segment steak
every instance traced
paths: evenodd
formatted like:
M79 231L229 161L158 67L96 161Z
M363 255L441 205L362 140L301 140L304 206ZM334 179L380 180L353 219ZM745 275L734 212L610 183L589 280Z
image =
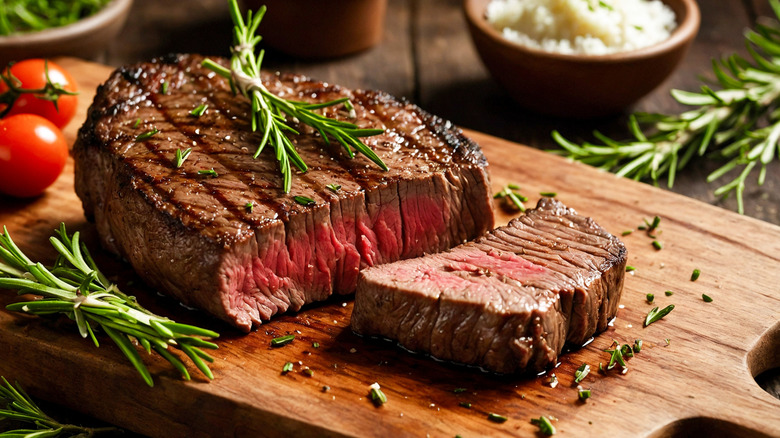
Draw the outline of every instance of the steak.
M556 200L543 198L534 209L477 239L444 252L370 268L361 272L357 288L351 326L357 334L389 338L409 350L428 353L439 359L477 366L498 373L538 372L555 365L565 343L580 347L595 333L605 330L609 322L616 314L623 284L626 261L626 247L591 219L579 215Z
M414 105L378 91L352 90L296 75L263 73L263 82L270 91L292 100L323 102L348 96L355 107L352 113L342 106L323 109L327 116L355 122L361 128L385 128L385 133L363 139L391 168L385 172L361 154L351 159L336 141L325 142L312 128L291 123L300 134L290 136L310 171L293 171L291 193L285 195L276 158L270 145L257 159L251 158L263 135L249 128L249 100L233 94L227 81L201 66L202 57L195 55L175 55L120 68L99 88L72 152L76 163L75 186L87 217L95 221L104 247L128 260L146 283L176 297L185 304L201 308L245 331L276 314L355 290L359 269L444 250L480 235L493 226L486 161L479 147L450 123L429 114ZM175 151L193 150L180 168L175 167ZM311 205L300 205L292 196L304 196L315 200ZM208 107L199 118L190 112L203 103ZM160 131L144 140L137 136L156 129ZM327 188L331 184L340 186L339 191Z

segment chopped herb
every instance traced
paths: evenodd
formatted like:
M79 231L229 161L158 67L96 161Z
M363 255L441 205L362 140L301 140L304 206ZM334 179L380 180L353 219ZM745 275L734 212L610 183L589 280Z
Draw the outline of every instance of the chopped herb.
M457 394L462 393L467 391L467 389L465 388L455 388L453 391L453 393Z
M624 344L621 348L621 353L624 357L629 358L634 356L634 352L632 347L628 344Z
M516 208L522 212L525 211L525 207L524 207L522 199L515 193L510 191L511 192L507 192L507 198L514 204Z
M136 136L135 140L138 141L142 141L146 140L150 138L156 134L159 133L159 130L155 128L155 129L143 133Z
M323 386L322 387L322 392L328 392L331 388L329 386L325 385Z
M634 353L638 353L640 352L642 348L643 342L641 339L636 339L634 344L633 349Z
M604 369L603 364L602 362L599 362L599 372L604 373Z
M649 292L646 296L646 298L647 302L652 303L654 300L654 294L650 293Z
M254 212L253 211L253 206L254 206L253 202L249 201L245 206L246 210L250 213Z
M205 104L201 104L195 108L191 111L190 110L190 115L197 117L199 117L203 115L209 106Z
M271 340L271 346L276 347L282 346L288 344L294 340L295 339L295 335L287 335L279 337L278 337Z
M621 233L623 235L621 236L626 236L632 234L633 232L633 230L626 230Z
M702 294L702 299L706 302L711 302L714 300L711 297L705 294Z
M312 344L313 348L317 349L318 347L319 349L320 345L318 342L313 342Z
M341 185L335 184L327 184L326 187L332 191L334 192L338 192L341 188Z
M613 340L613 349L603 350L606 352L612 354L606 368L608 370L614 368L616 364L620 364L624 368L628 368L623 357L621 347L620 349L620 344Z
M578 395L579 399L584 401L585 400L591 397L591 390L589 389L585 389L579 388L578 391Z
M699 277L701 273L701 271L697 268L698 269L694 269L691 276L691 281L696 281Z
M627 272L631 272L636 270L637 269L633 266L627 265L625 271Z
M667 296L671 296L675 293L674 292L670 290L666 290L668 291L665 291L665 295Z
M184 150L178 149L177 148L175 155L175 166L176 168L180 168L183 164L184 161L188 158L192 151L191 147Z
M459 406L466 408L469 408L469 410L472 406L472 404L468 402L461 402L460 401Z
M587 364L583 363L575 372L575 383L579 383L589 374L590 370L590 366Z
M540 430L540 432L546 435L553 435L557 432L554 427L548 418L541 415L538 419L531 419L531 423L538 426Z
M507 183L507 188L511 189L512 190L520 190L521 187L519 185L512 183L508 184Z
M599 6L600 6L606 9L611 11L613 10L612 6L606 3L602 0L599 0Z
M661 219L660 217L656 215L653 219L652 223L651 223L646 220L645 219L645 223L648 227L647 231L650 232L654 231L659 226Z
M199 170L198 173L200 175L204 175L208 176L217 177L218 175L218 173L212 168L213 169L203 170Z
M555 192L539 192L540 196L547 197L556 197L557 195L557 193Z
M507 421L509 419L505 416L493 413L489 413L487 418L491 421L498 423L503 423Z
M504 207L521 211L521 212L525 211L525 207L523 203L528 201L527 197L515 192L515 190L519 190L519 186L515 184L508 184L500 191L494 195L494 199L502 199Z
M134 129L139 127L141 123L141 119L139 118L138 117L133 125L133 127Z
M638 25L634 25L633 27L637 30L639 31L643 31L644 29L643 27Z
M369 394L372 401L376 406L381 406L387 402L387 398L381 389L379 384L376 382L370 385L370 390Z
M308 367L305 367L302 372L308 377L312 377L314 373L314 371Z
M293 363L291 362L286 362L284 366L283 365L282 373L287 373L293 370Z
M641 225L636 228L639 230L647 230L647 227L643 225Z
M160 93L164 95L166 95L168 91L169 85L170 84L166 81L164 81L161 85Z
M666 338L665 340L666 346L669 346L670 344L670 338Z
M652 246L657 250L659 250L663 249L663 246L659 241L655 240L652 242Z
M645 327L646 327L655 322L659 320L665 316L673 310L675 306L674 305L670 305L659 311L657 306L648 313L645 322Z
M308 197L302 196L294 196L293 198L297 203L302 205L305 206L310 206L315 204L314 200Z

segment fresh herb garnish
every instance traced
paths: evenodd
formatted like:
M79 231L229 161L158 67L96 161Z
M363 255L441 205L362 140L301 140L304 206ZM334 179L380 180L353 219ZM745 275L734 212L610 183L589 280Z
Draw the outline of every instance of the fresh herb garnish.
M17 422L35 424L35 430L26 429L10 430L4 430L0 432L0 436L10 438L14 437L35 438L54 437L66 432L69 436L76 436L91 437L95 435L110 432L118 433L122 431L114 427L94 428L88 428L70 424L62 424L45 413L26 393L18 382L14 385L10 384L5 377L0 376L3 385L0 385L0 405L5 409L0 409L0 420L7 420Z
M625 370L628 367L623 357L621 348L620 344L613 340L613 344L611 345L611 349L604 350L605 352L610 353L611 356L606 368L608 371L615 367L616 364L620 364Z
M166 95L168 92L169 84L167 81L163 81L161 85L160 92L162 95Z
M313 377L314 373L314 372L311 368L307 367L305 367L302 371L302 373L308 377Z
M626 236L632 234L633 232L633 230L626 230L621 233L622 236Z
M557 193L555 192L551 192L551 191L549 192L539 192L540 196L545 197L556 197L557 195Z
M317 342L313 342L312 345L312 347L316 349L320 347L320 344Z
M535 418L531 420L531 423L539 427L540 432L546 435L553 435L557 432L554 427L548 418L544 416L541 416L537 419Z
M654 295L655 294L650 293L646 294L646 299L648 303L652 303L654 300Z
M701 271L698 269L694 269L691 276L691 281L695 281L700 277Z
M202 170L198 170L197 174L201 175L214 177L218 177L218 173L212 168L213 169Z
M148 139L160 132L159 130L155 128L149 131L143 133L136 136L135 140L140 142Z
M507 421L509 419L505 416L493 413L489 413L487 418L491 421L498 423L503 423Z
M141 123L141 119L139 118L137 118L133 125L133 127L134 129L139 127Z
M178 149L177 149L175 153L175 166L176 168L180 168L183 164L183 163L189 156L192 151L192 148L188 148L184 150Z
M294 366L292 362L286 362L283 367L282 369L282 373L287 373L292 371Z
M32 294L44 296L38 300L17 302L6 306L8 310L38 315L64 314L75 321L81 336L92 340L96 347L100 345L94 331L98 327L111 338L132 364L149 386L153 386L152 378L132 340L134 340L149 353L154 351L172 364L186 380L190 379L189 373L180 359L169 352L171 348L180 349L209 379L213 379L213 375L204 359L209 362L214 360L200 348L216 349L217 345L201 338L218 338L218 334L210 330L174 322L167 318L156 315L140 306L135 299L124 294L99 271L84 243L80 241L79 231L69 235L63 223L49 241L59 254L51 269L30 260L16 245L5 227L0 235L0 288L18 290L20 294Z
M287 335L279 337L273 338L271 341L271 346L273 347L277 347L285 345L290 343L295 339L295 335L290 334L292 335Z
M377 406L381 406L387 402L387 398L381 389L379 384L376 382L370 385L369 395L373 403Z
M637 269L633 266L627 265L625 269L626 272L631 272L636 270Z
M283 176L283 188L285 193L289 193L291 186L291 163L304 173L308 169L286 133L299 133L287 123L286 116L314 128L326 143L332 138L342 145L350 158L354 157L356 151L363 154L385 171L389 169L377 154L358 138L382 134L383 129L361 129L355 124L326 117L314 111L319 109L349 102L347 97L323 103L309 103L285 99L270 92L263 83L261 77L261 67L264 55L264 49L255 56L255 47L262 38L256 35L257 29L266 11L266 7L262 6L254 15L251 10L246 12L246 20L242 17L236 0L230 0L230 14L234 24L232 55L229 69L209 59L204 60L203 65L229 80L233 89L238 91L252 102L251 126L253 131L262 130L263 136L254 155L258 156L268 143L272 146Z
M589 389L578 388L578 398L583 401L591 397L591 390Z
M621 348L621 352L622 356L626 358L630 358L634 356L634 352L632 347L628 344L624 344Z
M663 245L659 241L655 240L653 242L652 240L652 245L656 250L660 250L663 249Z
M253 211L254 203L250 201L245 204L245 207L248 213L252 213Z
M503 189L494 195L494 199L501 199L503 207L522 212L526 209L523 203L528 201L528 198L516 191L520 189L520 186L513 184L507 184Z
M455 388L453 391L453 393L457 394L466 392L468 390L465 388Z
M702 294L702 297L703 301L707 302L711 302L714 300L710 296L706 294Z
M472 403L466 402L461 402L460 401L459 406L469 409L472 407Z
M295 202L296 202L301 205L306 206L311 206L315 204L315 201L311 198L304 196L294 196L293 198Z
M670 290L666 290L668 291L665 291L665 295L667 296L671 296L675 293L674 292Z
M338 192L341 188L341 185L335 184L327 184L326 187L332 191L334 192Z
M202 116L205 112L207 110L208 106L207 104L201 104L197 106L197 107L190 111L190 115L195 116L193 117L198 117Z
M678 115L652 114L636 114L629 117L628 129L635 138L624 141L616 141L598 132L594 134L601 144L585 143L580 146L569 141L557 132L553 132L553 138L564 149L553 152L636 180L648 178L655 183L666 174L669 188L673 186L676 173L683 168L696 156L724 160L725 164L707 175L707 182L716 181L731 171L739 169L734 178L714 191L715 196L725 197L735 192L739 214L744 212L743 197L746 179L758 169L757 183L760 187L765 181L768 164L778 157L779 148L780 122L776 112L780 106L780 72L774 59L780 51L780 26L775 22L770 24L760 24L745 33L748 59L736 54L722 57L712 63L714 76L720 89L716 90L704 83L699 93L672 89L673 99L692 108ZM780 19L780 0L768 0L775 13Z
M655 322L659 320L668 314L674 309L675 305L670 305L660 310L657 306L649 312L646 318L644 326L646 327Z
M587 364L583 363L575 372L575 383L579 383L589 374L590 370L590 366Z
M634 353L638 353L640 352L642 348L643 342L641 339L636 339L634 343L633 349Z

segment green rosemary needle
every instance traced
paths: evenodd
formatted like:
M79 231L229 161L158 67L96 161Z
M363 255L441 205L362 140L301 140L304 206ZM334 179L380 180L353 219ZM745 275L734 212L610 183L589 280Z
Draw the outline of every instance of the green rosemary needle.
M229 69L209 59L204 60L203 65L229 80L233 89L237 90L252 102L251 126L253 131L259 130L263 131L263 136L254 154L255 159L268 143L273 147L283 178L283 188L285 193L289 193L291 186L291 164L295 165L300 171L305 172L308 168L296 150L287 133L298 134L296 130L287 123L286 116L315 128L327 144L332 138L342 145L350 158L354 157L356 151L363 154L385 171L389 169L377 154L358 138L382 134L383 129L361 129L355 124L326 117L314 111L322 108L343 104L348 108L352 108L347 97L323 103L311 103L288 100L271 93L261 81L261 67L264 55L264 49L255 56L255 47L262 38L255 34L267 8L263 5L254 15L251 10L246 12L246 20L242 17L236 0L230 0L230 12L234 25L232 55Z
M62 313L74 320L81 336L92 340L96 347L99 343L94 331L98 327L111 338L129 360L149 386L153 386L153 380L133 342L134 338L147 353L155 352L167 360L179 371L183 378L189 380L190 376L185 366L179 358L171 353L171 349L179 349L211 380L214 376L205 361L214 361L202 348L216 349L217 345L202 338L218 338L218 333L194 326L177 323L167 318L156 315L140 306L135 298L124 294L100 272L85 245L80 240L79 232L68 235L65 225L61 224L55 235L49 240L59 255L51 269L32 261L18 248L5 227L0 235L0 288L18 290L20 294L34 294L44 297L38 300L17 302L7 306L8 310L38 315Z
M199 169L197 173L200 175L208 176L213 177L218 177L218 173L212 168L213 169L200 170Z
M579 383L588 375L590 371L590 367L589 365L584 363L575 371L575 383Z
M293 198L295 202L301 205L306 206L310 206L315 205L315 201L311 198L304 196L294 196Z
M719 89L714 89L705 83L698 92L672 90L671 94L678 102L692 108L677 115L653 114L634 114L629 119L628 130L635 138L623 141L614 140L598 132L593 133L599 143L574 144L555 130L551 135L562 149L553 152L634 179L649 179L656 183L666 174L668 187L673 187L676 172L682 169L696 156L704 156L723 161L723 165L709 174L705 180L712 182L730 174L732 179L714 190L715 196L725 197L732 193L736 196L738 213L744 213L743 195L747 178L757 170L757 182L760 187L765 181L768 164L780 156L780 69L777 60L780 50L780 24L773 22L769 24L757 24L754 30L748 30L745 34L748 57L734 54L712 62L712 70ZM780 0L768 0L776 16L780 17Z
M497 423L503 423L507 421L509 419L506 416L494 413L489 413L487 418L491 421Z
M332 191L334 192L338 192L341 188L341 185L335 184L327 184L326 187Z
M548 418L544 416L541 416L537 419L535 418L531 420L531 423L538 426L541 433L545 435L553 435L557 432L554 427Z
M61 433L71 436L91 437L95 435L110 432L116 433L122 431L114 427L90 428L69 424L62 424L45 413L26 393L18 382L14 385L10 384L5 377L0 376L1 383L0 388L0 406L5 408L0 410L0 420L5 420L35 424L36 430L25 429L0 431L0 437L16 437L35 438L52 437L57 436Z
M155 128L149 131L143 133L136 136L135 140L140 142L146 140L159 133L159 130Z
M189 114L195 117L199 117L203 115L209 106L205 104L201 104L189 112L191 113Z
M694 281L695 281L700 277L701 273L700 269L697 268L692 271L691 279L689 280Z
M281 337L273 338L271 341L271 346L276 347L282 346L290 343L295 339L295 335L286 335Z
M644 326L646 327L655 322L659 320L668 314L674 309L675 305L670 305L660 310L657 306L649 312L646 318Z
M370 389L369 394L372 401L376 406L380 406L387 403L387 397L381 389L379 384L376 382L370 385Z
M184 150L178 149L177 149L175 153L175 163L174 163L176 168L180 168L183 164L183 163L189 156L192 151L191 147Z

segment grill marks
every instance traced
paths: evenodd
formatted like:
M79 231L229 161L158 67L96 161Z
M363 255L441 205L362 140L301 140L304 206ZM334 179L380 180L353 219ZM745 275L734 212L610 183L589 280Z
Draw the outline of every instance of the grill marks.
M606 330L607 322L616 314L624 276L626 253L625 246L590 219L578 215L556 200L542 199L536 209L475 240L442 253L385 265L364 271L359 279L352 319L352 328L360 334L386 337L395 340L408 349L430 353L435 357L478 366L500 373L534 372L554 365L566 341L578 347L596 332Z
M361 154L351 160L338 142L327 143L307 126L294 126L301 134L290 136L310 170L306 174L294 170L292 194L281 193L282 179L270 145L258 159L251 158L263 135L250 132L247 100L233 96L226 81L200 67L202 57L183 55L119 70L99 90L75 148L77 188L88 217L95 217L104 245L127 258L148 283L178 297L187 304L201 307L245 330L277 313L327 298L332 292L349 293L355 290L359 268L446 249L493 227L485 159L478 147L446 122L380 92L353 91L291 75L265 75L264 82L275 93L298 100L326 101L348 96L355 106L356 124L363 128L386 127L385 134L363 139L391 168L385 173ZM193 150L180 168L175 168L175 152L189 148ZM297 194L315 199L315 206L301 206L292 199ZM324 109L328 116L349 117L343 106ZM135 141L137 135L154 128L160 132L144 141ZM208 104L206 113L197 118L189 112L200 104ZM336 194L325 186L331 182L343 186ZM215 170L218 176L198 175L198 170ZM164 80L169 83L166 95L159 93Z

